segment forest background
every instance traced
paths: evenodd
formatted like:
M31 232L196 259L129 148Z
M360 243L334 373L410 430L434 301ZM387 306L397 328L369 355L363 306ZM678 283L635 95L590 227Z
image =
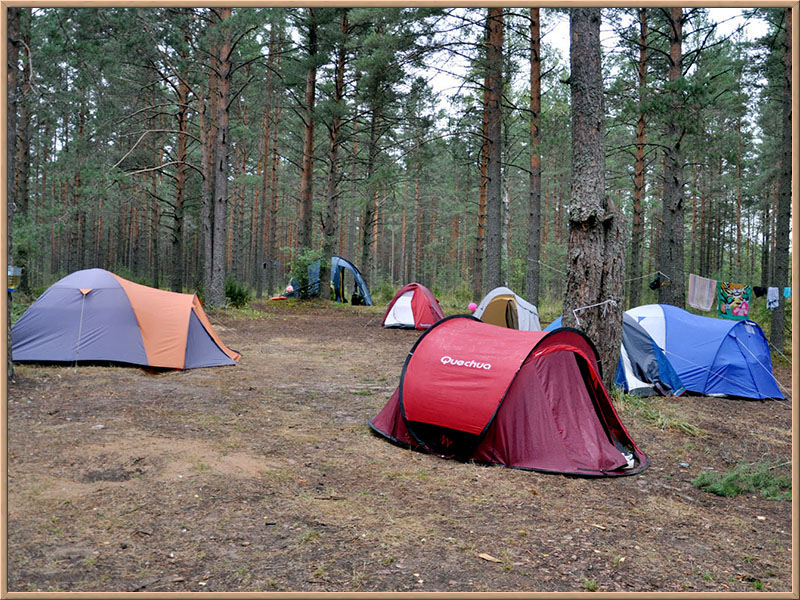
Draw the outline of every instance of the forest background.
M575 173L570 58L545 34L570 17L565 9L405 8L8 8L8 153L9 263L23 267L15 302L18 311L59 278L80 268L103 267L134 281L177 291L198 291L210 310L238 297L263 297L283 291L291 273L318 257L343 256L357 264L378 301L388 301L401 284L418 280L459 311L497 285L506 284L538 306L545 317L561 315L573 266L568 255L571 221L575 224ZM624 251L620 308L651 302L684 305L687 274L763 286L789 286L791 201L791 53L790 8L742 9L738 27L721 29L712 8L603 8L604 35L614 35L617 43L602 49L603 185L608 201L621 211L620 233ZM771 314L756 306L752 314L769 333L774 348L785 352L788 302ZM764 35L753 39L744 34L745 24L760 21ZM658 274L664 286L649 287Z

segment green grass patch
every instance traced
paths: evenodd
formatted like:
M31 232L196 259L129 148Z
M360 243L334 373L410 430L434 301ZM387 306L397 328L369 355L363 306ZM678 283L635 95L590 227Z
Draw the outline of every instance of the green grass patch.
M706 432L702 428L686 421L676 414L674 410L663 406L663 399L651 396L646 398L628 394L615 387L610 393L615 403L621 403L626 409L630 409L646 421L662 430L674 429L692 437L702 437Z
M733 497L742 494L760 493L762 497L773 500L792 500L792 484L790 472L791 463L778 463L766 461L761 461L756 463L741 462L725 473L710 471L703 472L691 482L698 489L722 496Z

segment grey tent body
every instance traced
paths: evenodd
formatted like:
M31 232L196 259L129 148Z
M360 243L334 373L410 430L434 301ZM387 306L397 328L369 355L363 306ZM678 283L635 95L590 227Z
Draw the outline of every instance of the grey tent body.
M485 296L474 313L475 317L485 322L499 326L527 331L540 331L541 327L539 318L538 309L508 288L502 286L494 289Z

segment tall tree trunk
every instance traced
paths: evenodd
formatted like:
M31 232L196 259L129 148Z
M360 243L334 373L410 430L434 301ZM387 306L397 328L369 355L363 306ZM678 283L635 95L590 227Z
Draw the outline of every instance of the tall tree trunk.
M178 83L177 96L177 112L178 130L176 148L176 158L175 195L172 230L172 249L170 281L171 291L182 293L185 279L184 264L184 206L186 194L187 166L188 153L187 148L189 87L182 77ZM185 61L186 53L182 57Z
M265 279L271 279L266 275L271 270L273 261L275 257L264 253L268 245L268 227L271 234L273 226L270 222L268 197L269 191L270 140L275 96L273 71L275 62L276 26L272 24L270 31L266 77L267 94L262 119L262 142L261 179L257 207L258 223L256 231L255 250L255 293L257 298L261 298L263 294ZM267 252L272 252L270 247Z
M600 34L601 12L599 8L572 8L570 12L570 83L572 103L572 194L569 210L568 269L563 314L563 326L580 327L595 344L600 356L604 381L607 387L612 387L621 344L623 300L622 294L625 264L623 218L605 192L605 159L603 93Z
M629 280L629 301L631 308L640 305L642 284L642 258L641 249L644 233L644 223L642 205L645 186L645 175L644 158L646 138L644 107L644 95L646 83L647 62L647 8L639 8L640 35L639 43L638 78L638 90L639 112L637 120L636 143L636 153L634 173L633 205Z
M376 217L375 210L378 191L377 184L374 179L378 156L380 149L378 145L379 139L378 126L382 117L379 106L373 106L371 110L370 130L368 147L367 178L367 195L361 228L362 235L361 242L361 262L360 269L363 276L370 280L373 272L373 262L375 258L372 253L372 236L374 221ZM370 288L374 282L367 280L367 284Z
M762 206L761 225L762 229L761 242L761 286L766 287L771 284L771 274L769 266L770 230L770 221L769 217L770 211L770 190L762 190Z
M487 188L488 142L488 77L484 77L482 131L482 142L480 152L480 172L479 195L476 236L474 253L473 284L473 294L475 299L479 301L484 294L483 285L483 279L485 248L486 211Z
M13 223L16 209L17 195L14 186L15 162L15 146L18 121L17 117L18 103L18 70L20 38L20 8L14 7L7 7L7 119L6 124L7 150L6 154L7 160L7 224L6 247L7 257L12 257L12 243ZM14 378L14 369L12 353L11 322L12 294L7 291L7 309L6 313L7 327L7 379Z
M334 81L334 101L336 105L330 128L329 150L328 157L329 166L327 182L325 207L322 221L323 237L323 258L320 270L320 282L328 282L330 278L330 261L334 253L337 236L337 226L339 221L338 210L339 158L338 154L342 124L341 110L344 98L344 81L346 61L346 49L345 42L348 30L348 10L344 8L341 18L341 27L342 39L338 47L336 57L336 67ZM320 294L323 299L328 299L327 286L321 286Z
M20 13L18 34L21 41L21 69L19 73L17 105L18 119L16 127L16 157L13 162L15 174L15 216L19 227L20 219L27 221L30 217L29 208L30 142L30 130L31 112L29 108L31 85L30 77L31 69L30 45L31 41L30 33L32 16L30 8L23 8ZM30 294L29 275L30 268L29 261L29 240L19 240L15 260L22 269L19 291L26 295Z
M737 144L736 167L737 178L736 209L736 217L735 221L736 233L736 244L735 251L736 267L734 271L734 277L735 281L742 281L742 232L741 228L742 206L742 176L741 155L742 151L741 126L741 116L737 120ZM739 79L736 84L740 83Z
M202 138L201 147L201 156L203 175L201 224L203 244L203 288L207 299L212 286L213 257L214 239L214 208L215 146L217 123L217 109L219 79L217 75L216 50L212 49L210 60L212 64L209 70L208 82L206 92L207 98L198 100L200 107L198 118Z
M684 185L683 166L683 158L681 144L684 132L678 121L681 110L681 92L678 86L682 76L682 8L674 7L670 9L669 25L670 29L669 80L671 86L672 106L667 122L664 174L664 188L662 206L662 234L660 240L658 270L667 275L670 285L662 285L658 290L658 301L662 304L670 304L683 308L685 303L683 189Z
M530 8L530 15L530 134L531 138L530 161L528 230L526 260L527 265L526 280L526 299L538 307L540 288L541 212L541 165L540 142L541 108L541 76L539 8Z
M698 233L697 230L697 217L698 197L697 193L698 187L698 168L696 162L693 167L692 205L691 234L691 240L689 266L689 273L696 273L696 242Z
M785 32L784 47L784 65L782 125L782 150L777 213L775 217L776 223L775 248L775 278L773 284L781 290L788 285L788 270L791 214L792 179L792 78L792 9L787 7L784 11ZM786 300L781 292L779 298L779 306L772 312L770 332L770 343L783 353L785 341L785 312Z
M278 276L277 268L278 252L278 231L279 191L278 187L279 179L279 168L280 157L278 145L278 124L282 110L277 99L277 91L275 91L271 129L272 137L271 181L270 186L272 196L269 209L266 258L266 274L265 287L269 294L275 289ZM276 49L276 71L280 73L281 65L281 53L283 45L283 32L279 30Z
M487 169L487 219L486 252L486 285L489 290L502 285L502 258L501 239L502 217L502 196L501 173L502 147L502 102L503 58L503 8L489 8L487 24L488 29L487 46L487 80L488 84L487 123L488 158Z
M318 47L317 33L318 28L313 8L307 8L308 20L308 54L309 66L306 74L304 120L304 133L302 166L300 188L300 232L298 238L298 248L312 248L313 234L312 210L313 204L313 150L315 119L314 111L316 91L316 77L317 73L316 58ZM320 290L325 287L321 285Z
M217 49L217 62L219 77L216 110L217 116L215 145L213 213L214 224L211 287L207 292L207 305L215 307L225 305L227 204L228 200L229 105L231 84L231 30L226 20L230 18L232 9L226 7L219 9L220 20L217 26L221 28L222 40Z

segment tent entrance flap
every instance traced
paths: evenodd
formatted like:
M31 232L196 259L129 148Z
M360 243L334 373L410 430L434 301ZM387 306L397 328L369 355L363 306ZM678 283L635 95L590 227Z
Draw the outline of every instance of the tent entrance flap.
M489 302L481 318L481 320L487 323L503 327L518 329L516 314L517 310L516 303L513 297L506 295L502 295L494 298Z
M480 441L482 436L437 425L418 422L407 422L408 429L417 442L432 453L447 457L465 457L472 453Z
M519 329L519 326L517 316L517 309L516 304L513 299L508 301L506 305L505 317L506 327L513 329Z
M412 298L415 292L409 291L401 295L395 302L393 306L388 312L385 318L384 326L389 327L405 325L407 323L414 324L414 317L412 309Z

